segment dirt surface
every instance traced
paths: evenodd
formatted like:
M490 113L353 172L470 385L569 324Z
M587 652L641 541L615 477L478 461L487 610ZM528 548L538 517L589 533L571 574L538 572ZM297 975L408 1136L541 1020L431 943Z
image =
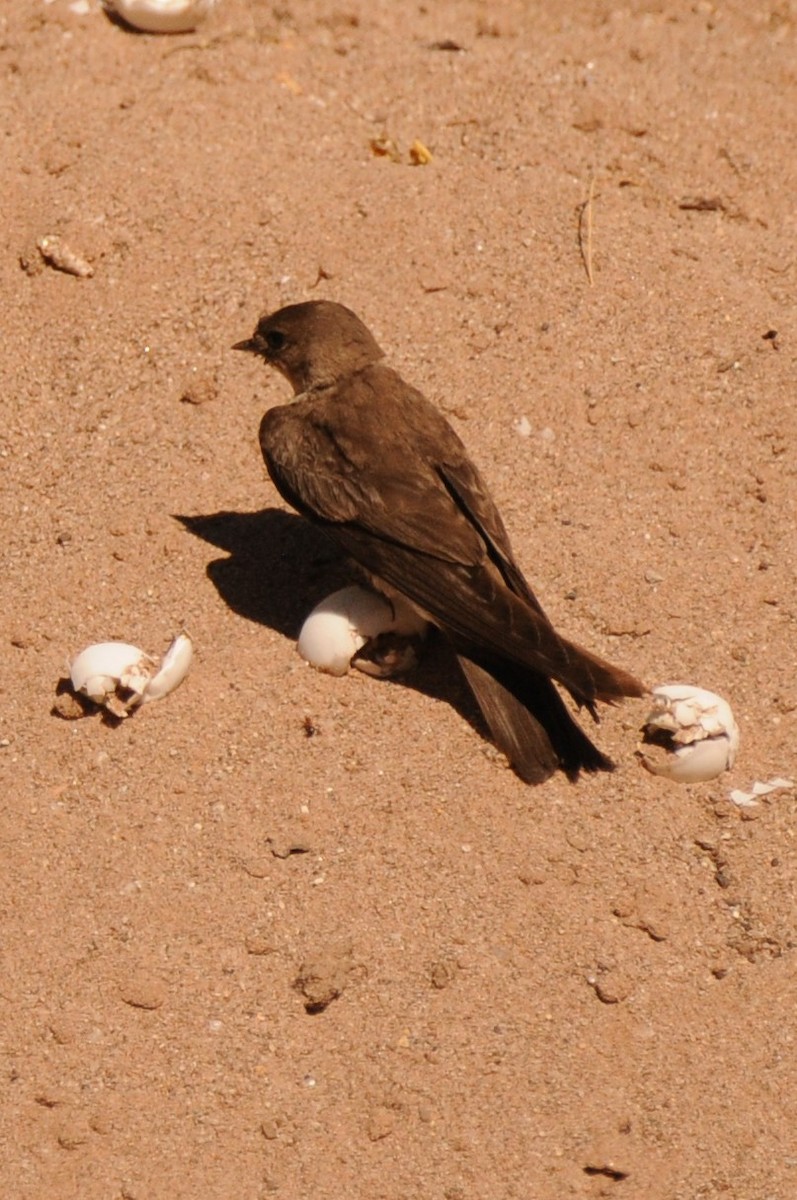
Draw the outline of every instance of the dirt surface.
M224 0L194 35L139 36L109 19L95 2L13 0L0 14L3 134L2 207L2 705L0 1194L20 1200L360 1198L367 1200L714 1200L787 1200L797 1194L795 791L786 789L740 809L729 790L794 772L797 735L797 512L795 379L797 11L792 3L531 3ZM472 705L440 647L403 683L316 674L296 656L295 635L313 603L351 577L347 565L279 502L261 463L255 432L264 409L287 398L286 383L230 349L264 310L318 296L354 307L403 373L444 409L489 479L531 583L561 631L653 682L691 680L731 699L743 733L735 770L713 783L684 788L645 775L633 757L644 702L606 711L596 739L619 763L613 775L525 788L485 741ZM66 659L91 641L122 638L158 654L183 625L195 639L195 667L180 690L118 725L50 713ZM47 265L36 242L49 236L89 276ZM433 158L413 165L416 140Z

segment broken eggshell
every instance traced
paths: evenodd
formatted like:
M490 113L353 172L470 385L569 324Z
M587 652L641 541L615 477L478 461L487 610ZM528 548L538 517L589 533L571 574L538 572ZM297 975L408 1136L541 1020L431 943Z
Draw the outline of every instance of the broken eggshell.
M667 684L652 689L653 706L643 726L641 742L637 753L644 767L652 773L682 783L690 784L711 780L732 767L739 744L739 731L729 703L711 691L687 684Z
M163 697L176 688L188 672L193 654L191 639L183 633L173 640L159 667L157 660L131 644L120 642L109 642L93 644L77 655L70 665L70 678L74 691L89 698L119 718L124 718L142 703Z
M123 19L127 24L140 31L156 33L173 33L188 32L195 29L207 16L217 0L105 0L105 7Z
M144 693L143 700L147 702L163 698L177 688L187 674L193 657L193 645L187 634L183 633L175 638L164 655L159 668L151 677Z
M302 626L297 645L298 652L309 664L322 671L338 676L345 675L352 665L368 674L386 676L410 669L417 661L417 650L428 625L401 597L390 600L366 588L354 585L340 590L325 598L311 613Z

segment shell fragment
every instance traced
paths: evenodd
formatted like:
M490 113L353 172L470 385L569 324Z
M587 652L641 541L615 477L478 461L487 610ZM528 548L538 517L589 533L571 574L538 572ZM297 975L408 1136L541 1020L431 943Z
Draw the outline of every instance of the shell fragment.
M94 269L92 265L60 238L54 235L47 235L38 239L37 246L44 261L57 270L81 278L91 278L94 274Z
M360 586L349 586L330 595L315 608L304 622L297 645L300 655L311 665L322 671L339 676L346 675L351 665L371 675L388 676L410 669L417 662L419 645L425 635L427 624L406 601L396 598L392 600Z
M120 17L129 25L141 31L156 33L171 33L188 32L195 29L207 16L217 0L105 0L106 8Z
M739 742L739 731L729 704L719 696L707 690L689 684L667 684L652 689L653 706L644 724L638 755L647 771L682 783L698 783L713 779L733 765Z
M781 790L793 790L796 784L792 779L778 777L767 781L754 781L749 791L734 788L729 794L729 799L736 805L744 808L757 806L759 798Z
M193 654L191 639L184 633L173 640L159 667L157 660L131 644L120 642L105 642L91 645L78 654L70 666L70 678L74 692L87 697L119 718L124 718L143 703L164 697L177 687L188 672Z
M187 634L183 633L177 636L166 651L158 671L150 678L143 697L145 701L161 699L174 690L182 682L189 670L193 655L193 645Z

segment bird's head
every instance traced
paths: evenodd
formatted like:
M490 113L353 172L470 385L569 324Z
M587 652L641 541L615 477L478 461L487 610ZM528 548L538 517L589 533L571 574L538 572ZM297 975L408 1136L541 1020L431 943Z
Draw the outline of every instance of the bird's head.
M317 300L290 305L260 319L252 337L235 344L232 349L248 351L259 355L288 379L297 394L316 388L326 387L383 357L383 352L367 328L353 312L341 304L323 300Z

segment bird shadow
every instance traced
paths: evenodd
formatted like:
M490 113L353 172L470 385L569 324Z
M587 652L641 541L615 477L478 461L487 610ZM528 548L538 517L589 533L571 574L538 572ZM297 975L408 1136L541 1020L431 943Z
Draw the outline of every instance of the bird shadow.
M353 582L366 583L360 571L319 528L298 516L277 509L270 508L248 513L228 511L196 515L173 514L175 520L194 536L227 552L227 557L210 560L205 572L224 602L238 615L270 628L295 641L306 616L319 601L332 592ZM408 673L374 682L409 687L434 699L449 703L482 737L490 737L478 707L465 682L451 647L433 629L419 664Z

